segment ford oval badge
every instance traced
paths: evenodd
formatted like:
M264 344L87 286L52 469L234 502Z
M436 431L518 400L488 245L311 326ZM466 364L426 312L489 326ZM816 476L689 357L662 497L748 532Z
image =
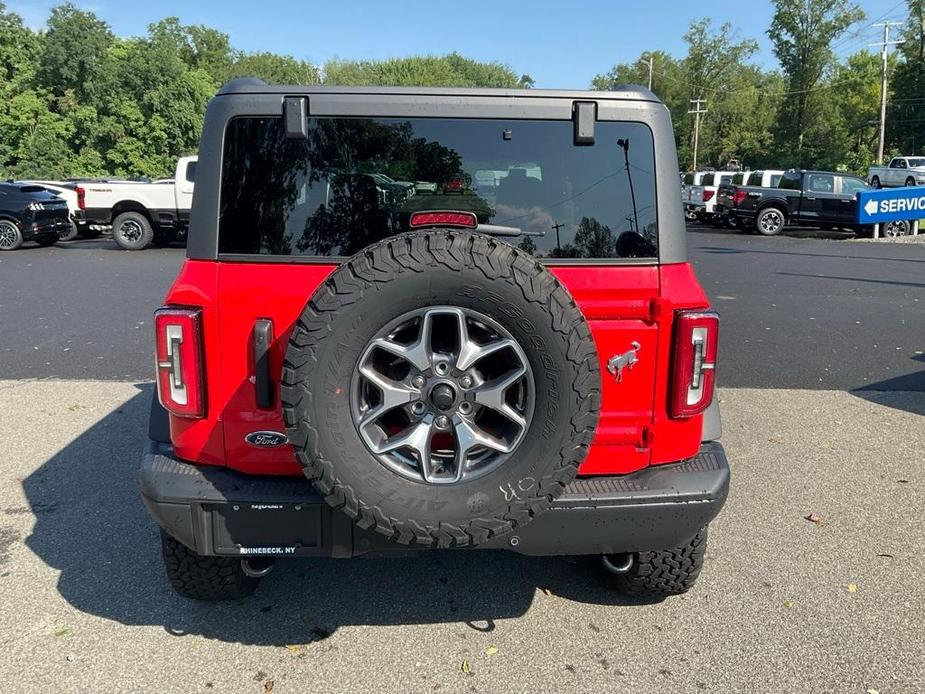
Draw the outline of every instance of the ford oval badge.
M256 431L250 433L245 436L245 441L252 446L259 448L273 448L282 446L288 442L288 438L284 433L273 431Z

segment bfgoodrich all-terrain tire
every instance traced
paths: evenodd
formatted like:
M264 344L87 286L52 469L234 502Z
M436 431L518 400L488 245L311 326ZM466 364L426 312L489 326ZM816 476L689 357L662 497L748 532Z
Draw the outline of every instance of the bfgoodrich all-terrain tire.
M200 600L220 600L241 598L251 595L259 584L260 579L248 576L243 571L240 558L205 556L199 555L162 531L161 535L164 564L167 575L174 590L184 597Z
M684 593L692 588L703 566L707 542L707 530L705 526L687 545L673 549L635 553L632 566L627 572L614 576L615 586L622 593L636 597L656 599Z
M371 529L399 543L433 547L472 546L517 529L548 508L574 477L586 454L596 426L600 395L599 362L589 328L572 297L556 278L529 255L493 238L473 233L434 231L398 235L368 247L342 265L312 295L293 331L283 369L282 406L289 437L305 473L329 504L348 514L361 528Z

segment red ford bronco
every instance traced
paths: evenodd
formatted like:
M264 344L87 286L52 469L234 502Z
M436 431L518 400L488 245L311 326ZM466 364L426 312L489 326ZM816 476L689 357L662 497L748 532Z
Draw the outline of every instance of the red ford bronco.
M690 589L703 563L707 527L726 499L730 479L713 391L719 322L687 261L674 140L668 109L650 92L634 86L609 92L280 87L247 78L227 84L208 106L201 143L186 262L155 318L157 389L140 477L142 499L161 528L166 572L178 593L203 600L247 596L279 557L357 557L432 548L503 549L530 555L600 555L618 590L654 598Z

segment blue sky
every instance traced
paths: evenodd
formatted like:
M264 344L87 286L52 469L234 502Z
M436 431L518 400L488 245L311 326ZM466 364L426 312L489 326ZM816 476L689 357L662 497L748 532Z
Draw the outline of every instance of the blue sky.
M376 59L417 54L443 54L454 50L479 60L501 60L519 73L531 74L540 88L585 88L595 74L607 71L614 63L631 60L645 50L663 50L676 54L683 53L682 35L691 19L710 15L716 25L727 20L738 28L739 36L757 39L762 47L756 61L770 68L777 65L764 32L772 15L772 3L755 0L706 3L673 0L658 2L570 2L542 0L519 2L384 0L317 1L313 0L162 0L140 3L123 0L76 0L75 5L95 12L121 36L143 35L147 24L167 16L178 16L184 24L206 24L230 34L234 46L249 51L266 50L284 53L319 64L331 58ZM868 17L836 46L836 54L847 55L878 39L878 30L868 25L878 18L899 19L905 17L905 0L861 0ZM30 26L41 29L55 0L7 0L8 9L19 12Z

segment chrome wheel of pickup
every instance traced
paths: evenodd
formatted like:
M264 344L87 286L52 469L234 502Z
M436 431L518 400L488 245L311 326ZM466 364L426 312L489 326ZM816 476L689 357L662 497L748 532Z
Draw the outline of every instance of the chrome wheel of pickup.
M434 484L449 484L477 478L501 465L518 447L530 425L534 407L535 391L532 370L523 350L506 329L483 313L452 306L431 306L398 317L375 335L360 356L351 388L350 406L354 424L366 447L389 469L409 479Z
M758 215L756 226L759 232L764 235L776 235L783 229L785 221L783 213L779 210L775 208L767 208Z
M884 226L884 236L886 237L893 238L905 236L909 233L909 222L903 221L889 221Z

